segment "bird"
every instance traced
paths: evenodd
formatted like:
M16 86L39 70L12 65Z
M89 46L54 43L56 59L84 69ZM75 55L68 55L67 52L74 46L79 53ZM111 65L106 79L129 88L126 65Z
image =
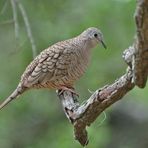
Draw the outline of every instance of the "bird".
M13 100L19 97L24 92L33 88L38 89L43 88L61 90L67 90L73 92L74 92L74 88L73 87L75 83L85 72L88 66L90 60L91 50L92 48L96 47L96 45L101 43L105 49L106 47L104 41L102 32L97 28L95 27L90 27L86 29L82 32L82 33L73 38L58 42L52 45L41 52L27 67L22 75L17 87L16 88L10 96L3 101L0 105L0 110L9 103Z

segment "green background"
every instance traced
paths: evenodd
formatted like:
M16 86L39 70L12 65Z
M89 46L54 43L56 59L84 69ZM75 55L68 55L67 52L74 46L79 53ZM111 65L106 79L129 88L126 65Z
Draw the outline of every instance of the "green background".
M108 49L104 50L101 46L96 47L92 52L92 59L88 69L84 76L77 82L75 87L80 96L80 101L83 102L91 95L88 89L94 91L98 88L114 82L118 78L125 73L127 65L125 63L122 58L122 52L134 42L135 30L134 16L136 5L136 0L20 0L26 10L37 49L37 53L39 53L44 49L53 44L59 41L67 39L77 35L87 28L92 26L100 28L103 33ZM0 113L0 148L81 148L80 144L73 139L73 128L67 119L64 114L59 100L54 90L30 90L11 103L4 109ZM105 111L106 115L106 120L102 123L104 119L104 115L99 116L95 122L88 128L89 138L89 144L86 148L148 148L148 87L142 90L136 87L132 91L127 94L124 99L118 102ZM0 95L0 101L4 100L16 87L23 72L32 59L32 51L29 39L28 39L22 16L18 8L17 9L19 17L19 41L15 39L14 23L12 22L13 16L11 4L9 0L0 0Z

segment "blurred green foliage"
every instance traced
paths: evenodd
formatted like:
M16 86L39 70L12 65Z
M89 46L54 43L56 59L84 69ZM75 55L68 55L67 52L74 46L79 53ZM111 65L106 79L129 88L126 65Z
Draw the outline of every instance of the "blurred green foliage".
M90 96L88 89L92 91L106 84L111 83L125 72L127 66L122 59L122 52L134 41L135 27L133 15L134 15L136 4L135 0L54 0L21 0L22 3L26 10L35 42L37 47L38 53L50 45L58 41L67 39L77 35L87 28L91 26L99 27L102 30L108 49L104 50L101 46L94 49L92 53L92 59L89 67L86 73L76 85L76 89L80 95L81 101L83 101ZM6 108L0 112L0 148L70 148L81 148L80 144L73 139L73 128L68 121L63 113L61 105L54 90L31 90L22 95L19 99L14 101ZM14 23L11 21L13 17L10 0L0 0L0 87L1 101L5 98L14 90L18 83L21 75L26 67L32 59L32 51L29 39L28 40L22 17L19 10L17 9L19 17L19 41L15 41L14 27ZM144 104L148 107L148 89L141 90L137 88L135 88L121 101L114 105L106 112L107 118L103 124L99 125L99 123L104 119L103 115L98 118L88 129L90 142L88 148L113 148L117 147L109 144L119 142L118 148L140 148L147 148L148 145L142 146L143 142L139 147L135 141L131 142L130 138L134 138L137 128L134 130L133 134L122 143L123 139L130 130L131 129L125 130L125 136L120 131L120 127L117 131L116 127L113 128L110 122L112 118L111 113L113 113L116 106L121 106L122 103L128 104L129 100L135 103L135 99L140 104ZM112 138L113 135L117 135L116 130L121 138L117 140ZM139 125L144 134L147 127L143 128ZM148 142L148 137L143 134L142 136ZM121 118L121 122L127 119ZM124 124L120 126L127 127ZM132 112L132 107L129 112ZM144 123L148 122L146 119Z

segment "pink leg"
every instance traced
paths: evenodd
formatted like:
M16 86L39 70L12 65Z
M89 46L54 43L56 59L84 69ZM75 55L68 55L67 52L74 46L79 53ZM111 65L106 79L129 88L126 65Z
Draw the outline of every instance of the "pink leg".
M78 96L79 98L79 96L75 91L73 87L69 88L65 86L62 86L60 87L61 91L59 94L60 96L63 92L64 91L69 91L74 94Z

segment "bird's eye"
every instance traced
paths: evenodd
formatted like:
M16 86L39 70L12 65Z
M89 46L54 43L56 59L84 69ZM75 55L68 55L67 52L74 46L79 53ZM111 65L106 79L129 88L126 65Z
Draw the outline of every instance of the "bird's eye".
M94 37L97 37L98 35L99 34L94 34Z

